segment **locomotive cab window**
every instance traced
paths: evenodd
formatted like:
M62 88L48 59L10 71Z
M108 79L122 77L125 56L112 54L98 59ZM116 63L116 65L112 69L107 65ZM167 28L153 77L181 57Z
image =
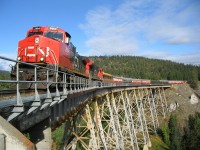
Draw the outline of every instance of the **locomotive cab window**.
M35 35L43 35L43 32L29 32L27 36L28 37Z
M46 37L60 41L63 41L63 33L57 32L46 32L45 35Z

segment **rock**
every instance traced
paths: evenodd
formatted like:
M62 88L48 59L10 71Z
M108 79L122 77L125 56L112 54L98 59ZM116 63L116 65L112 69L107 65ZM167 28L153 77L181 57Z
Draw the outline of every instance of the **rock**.
M169 106L169 112L175 111L178 106L179 108L179 105L176 101L175 103L171 103Z
M193 93L190 98L190 103L193 104L197 104L199 100L198 101L198 96L197 98L196 94Z

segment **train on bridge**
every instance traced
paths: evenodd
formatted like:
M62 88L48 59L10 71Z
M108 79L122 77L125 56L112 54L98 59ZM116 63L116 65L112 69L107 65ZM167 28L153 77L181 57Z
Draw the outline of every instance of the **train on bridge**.
M72 75L78 76L84 78L93 80L100 82L98 83L104 82L116 84L132 84L136 85L147 84L183 84L185 81L175 81L159 80L155 81L143 79L136 79L120 77L109 74L104 72L103 68L97 66L85 56L80 56L77 51L75 46L71 43L71 35L67 32L60 28L56 27L41 26L37 26L32 28L28 30L25 39L18 42L18 53L17 60L22 62L34 64L53 69L57 70L61 72L66 72ZM21 80L30 81L34 81L34 67L30 67L30 66L23 63L19 65L20 71L19 75ZM45 71L43 69L39 69L37 75L38 80L46 80L47 76ZM49 77L52 81L56 78L60 81L62 81L63 76L59 74L56 76L54 72L50 72ZM16 66L14 66L11 72L11 76L16 79Z

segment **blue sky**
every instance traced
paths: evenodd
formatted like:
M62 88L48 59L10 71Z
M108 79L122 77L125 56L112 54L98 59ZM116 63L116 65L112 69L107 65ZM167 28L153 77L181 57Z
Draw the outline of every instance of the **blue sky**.
M24 38L27 30L35 26L57 26L67 31L71 34L73 43L77 48L79 54L84 55L127 55L142 56L150 58L165 59L188 64L200 65L200 0L83 0L70 0L36 0L32 1L26 0L1 0L0 3L0 26L1 32L0 41L0 55L15 59L16 58L18 41Z

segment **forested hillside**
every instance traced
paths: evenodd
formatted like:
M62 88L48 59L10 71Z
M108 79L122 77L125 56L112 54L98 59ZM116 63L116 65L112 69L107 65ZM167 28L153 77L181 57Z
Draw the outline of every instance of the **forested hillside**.
M134 56L95 56L89 58L96 64L101 67L103 67L105 72L111 73L111 74L125 77L138 78L146 79L159 80L163 79L164 80L186 80L190 82L195 82L199 80L200 80L200 67L189 65L185 65L180 63L176 63L171 61L154 59L150 59L142 57Z

